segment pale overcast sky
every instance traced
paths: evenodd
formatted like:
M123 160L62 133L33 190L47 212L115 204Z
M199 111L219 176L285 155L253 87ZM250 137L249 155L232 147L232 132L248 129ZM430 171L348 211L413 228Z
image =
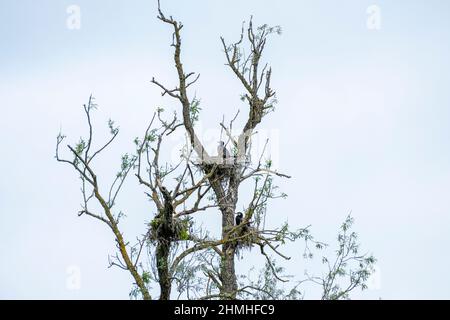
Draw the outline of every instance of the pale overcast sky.
M259 133L272 138L272 151L279 169L293 176L291 180L278 180L278 184L290 197L272 202L269 213L273 224L287 219L291 225L300 227L312 224L312 232L323 241L332 242L339 224L351 210L364 249L377 257L378 280L368 291L354 294L354 298L375 299L450 298L450 260L448 248L450 244L450 64L450 1L393 0L213 1L186 1L162 0L164 10L183 22L183 52L185 69L202 73L194 92L202 101L203 110L199 124L203 139L213 146L216 141L213 135L224 113L229 120L238 109L245 110L238 97L242 90L231 72L225 66L219 35L233 41L238 37L242 21L253 15L256 24L281 25L284 33L268 42L265 58L273 67L273 84L279 100L276 111L263 120ZM171 30L156 19L156 1L144 0L118 1L104 0L1 0L0 5L0 90L1 104L0 127L1 154L0 205L0 298L98 298L127 299L132 280L129 274L119 269L108 269L108 254L114 252L113 236L106 226L86 217L77 217L80 203L79 180L72 169L54 160L55 138L61 127L73 142L86 132L81 106L92 92L97 100L96 124L101 127L108 118L113 118L122 129L119 140L98 166L101 175L115 174L121 153L133 150L132 139L143 132L156 106L177 107L175 102L160 96L159 90L149 83L153 76L168 83L175 80L170 44ZM124 225L126 238L131 239L144 231L143 221L149 221L153 212L136 181L130 178L119 204L129 215ZM302 278L305 266L300 258L302 247L288 248L294 259L288 271ZM81 10L81 28L73 31L67 27L69 5L77 5ZM81 287L76 291L67 286L68 273L73 266L81 271ZM369 21L368 9L373 4L380 14L378 29ZM212 229L217 225L219 217L213 213L208 222ZM244 272L252 263L239 261L238 270ZM98 130L98 139L106 138L107 131Z

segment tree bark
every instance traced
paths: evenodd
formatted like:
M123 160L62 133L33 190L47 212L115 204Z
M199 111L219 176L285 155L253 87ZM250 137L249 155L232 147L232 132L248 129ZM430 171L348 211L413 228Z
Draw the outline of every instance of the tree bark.
M220 273L222 285L220 292L223 299L235 299L236 297L238 287L237 282L235 266L235 258L236 244L233 242L225 242L222 248L222 253L220 269ZM229 232L234 226L236 206L238 198L239 178L239 168L234 168L232 172L231 172L223 178L228 180L229 185L226 196L222 198L224 200L220 203L220 207L222 215L222 239L224 240L229 237Z
M223 299L235 299L237 290L237 284L235 268L235 245L229 242L222 245L222 253L220 269L220 274L222 285L220 289L220 293ZM234 225L234 209L232 210L226 210L222 212L222 239L227 238L227 233Z
M159 239L156 250L157 268L159 280L160 290L160 296L159 300L169 300L171 291L171 281L169 271L169 261L170 245L170 241L163 239Z
M164 199L164 205L160 214L161 223L158 228L158 242L156 250L157 268L160 287L160 300L169 300L171 291L171 278L169 268L169 259L171 244L174 236L173 219L173 208L172 199L169 192L165 187L161 187L161 191Z

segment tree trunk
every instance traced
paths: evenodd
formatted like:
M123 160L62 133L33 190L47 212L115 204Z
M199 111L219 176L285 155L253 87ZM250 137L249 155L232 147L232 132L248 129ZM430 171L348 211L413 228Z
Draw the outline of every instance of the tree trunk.
M233 242L228 242L223 245L222 250L223 254L221 262L220 274L222 283L221 292L223 299L236 299L237 290L238 288L235 267L235 256L236 244ZM238 173L239 171L237 168L224 177L229 180L227 194L221 206L222 218L222 239L226 239L230 230L234 227L235 211L238 198L239 177Z
M156 250L157 268L161 292L160 293L160 300L169 300L171 291L171 278L169 268L169 259L171 244L174 236L173 219L173 210L172 199L169 193L165 187L161 187L161 191L164 199L164 206L160 215L162 220L158 230L158 242Z
M221 260L220 271L222 285L221 290L221 294L224 299L235 299L236 297L237 285L235 267L235 245L232 243L225 243L222 248L223 255ZM227 236L227 232L234 226L234 210L224 210L222 213L222 238L225 238Z
M159 239L156 250L157 268L159 280L160 290L160 300L170 300L171 285L171 281L169 271L169 263L170 241L163 239Z

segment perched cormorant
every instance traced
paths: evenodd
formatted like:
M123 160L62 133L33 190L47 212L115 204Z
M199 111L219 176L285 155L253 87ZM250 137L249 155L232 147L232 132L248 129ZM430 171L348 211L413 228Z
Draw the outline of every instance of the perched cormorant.
M243 219L243 214L242 212L238 212L235 219L236 225L236 226L240 224L241 224L241 223Z
M217 148L218 154L218 156L223 158L224 163L226 163L227 159L231 158L231 157L230 153L226 147L224 142L223 141L219 141L219 144Z

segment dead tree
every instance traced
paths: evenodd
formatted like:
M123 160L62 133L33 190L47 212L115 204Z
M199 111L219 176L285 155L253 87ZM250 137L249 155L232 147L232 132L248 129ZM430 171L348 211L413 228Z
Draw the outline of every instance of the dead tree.
M291 178L273 169L271 161L263 159L266 147L256 161L252 162L250 158L252 136L264 117L273 110L276 102L275 92L271 86L272 69L261 60L269 35L280 32L280 28L265 25L255 28L252 21L242 27L240 37L236 43L228 44L221 38L226 64L243 88L242 100L246 102L248 109L244 125L237 134L233 133L232 124L239 112L229 124L221 123L217 124L227 133L228 142L219 145L221 149L229 143L234 147L232 154L220 149L217 155L209 155L195 131L194 123L198 116L198 100L189 93L190 89L199 80L199 74L185 71L181 57L182 41L181 37L182 23L163 14L158 2L158 19L171 26L173 32L174 62L178 78L176 86L171 89L153 78L152 82L162 90L162 96L167 95L179 102L182 116L179 120L176 114L169 120L164 119L160 108L153 116L143 138L135 139L136 154L122 156L122 166L107 194L100 192L98 178L93 167L93 160L112 143L119 131L110 121L111 138L94 152L92 146L93 130L90 113L95 107L91 96L88 105L84 106L89 129L88 138L73 146L67 145L72 157L69 161L59 156L59 148L65 137L60 134L57 139L56 154L57 160L71 165L81 177L83 202L82 209L79 214L93 217L105 223L112 229L120 252L111 263L131 272L137 289L145 300L151 298L148 287L150 281L159 282L161 300L170 299L173 284L177 283L179 293L185 292L189 299L191 292L199 299L234 299L246 296L257 296L256 291L267 297L279 297L265 288L254 283L238 284L234 261L243 249L256 247L265 259L273 281L287 282L280 274L271 253L289 261L289 256L281 252L282 243L304 239L308 250L308 243L314 243L318 249L325 244L313 240L308 228L291 231L288 225L284 224L277 228L269 228L264 224L268 201L286 196L278 192L274 182L274 177ZM130 246L124 239L118 223L123 213L113 211L117 196L126 178L134 170L138 181L146 190L146 194L156 207L156 212L149 224L145 234L135 246ZM179 163L173 166L161 163L161 147L164 137L184 128L188 139L188 148L181 155ZM194 229L191 215L217 208L221 218L221 234L215 238ZM239 190L243 184L253 180L253 192L245 198L246 204L241 223L235 224ZM339 295L334 284L334 270L326 283L327 296L345 296L348 292ZM148 257L154 264L154 276L145 268L140 257L147 247ZM206 283L194 288L190 287L190 279L197 278L197 273L202 273ZM94 212L89 204L95 199L103 213ZM357 286L367 277L367 273L360 271ZM185 267L189 260L192 268ZM187 276L186 269L193 271Z
M221 125L226 131L236 151L235 159L232 165L218 163L219 169L208 177L208 181L215 195L217 204L222 216L222 232L221 239L214 244L221 243L220 258L220 273L217 278L220 291L218 297L228 299L234 299L239 289L237 285L235 266L236 247L242 226L234 226L234 220L238 198L238 191L242 182L248 179L265 174L267 183L269 176L275 175L288 178L289 176L271 170L269 166L262 166L260 162L253 170L247 161L250 151L250 140L255 128L262 120L264 116L274 109L275 93L271 87L271 70L267 65L261 66L261 58L269 35L275 32L281 32L278 27L274 28L264 25L255 29L251 20L246 30L242 29L240 40L228 46L223 38L221 39L225 54L227 65L242 85L245 91L242 98L247 101L249 110L246 123L237 138L232 137L231 133L223 123ZM174 60L178 78L178 82L174 89L170 89L153 78L152 82L162 89L162 95L167 95L178 100L182 108L183 124L188 135L190 144L200 160L200 166L204 174L210 174L213 164L217 164L217 158L208 154L196 133L191 119L192 101L189 97L188 90L200 77L193 72L186 73L181 58L181 31L184 25L171 17L166 17L159 6L159 12L158 19L172 27L173 33ZM279 230L273 230L274 238L263 238L264 232L259 231L254 241L259 245L262 253L266 255L264 249L268 247L285 258L272 242L279 238ZM262 196L255 193L246 213L244 221L249 223ZM245 41L249 45L250 51L248 55L244 55L243 45Z

